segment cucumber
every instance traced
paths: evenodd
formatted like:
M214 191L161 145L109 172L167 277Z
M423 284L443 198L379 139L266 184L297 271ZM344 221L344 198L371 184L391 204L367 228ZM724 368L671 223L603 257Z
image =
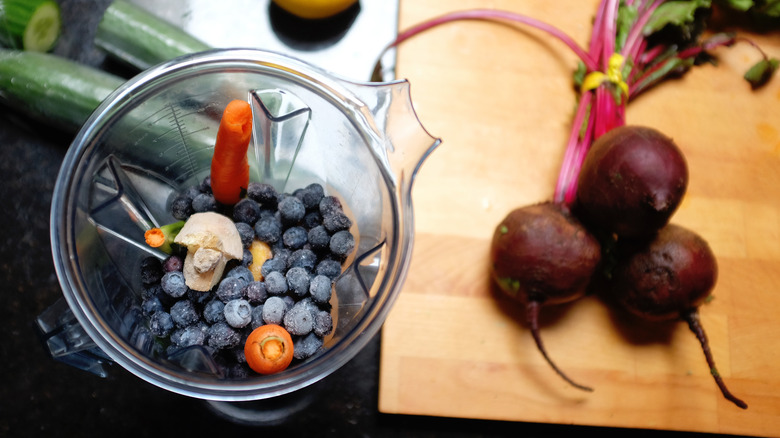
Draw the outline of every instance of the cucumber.
M119 77L91 67L52 54L6 49L0 49L0 102L47 126L51 126L75 133L103 100L126 80Z
M60 34L62 22L59 4L53 0L0 0L0 44L12 48L31 51L48 52L53 48Z
M211 47L172 24L159 18L142 8L123 0L115 0L106 10L98 25L94 44L109 55L141 70L182 55L204 51Z

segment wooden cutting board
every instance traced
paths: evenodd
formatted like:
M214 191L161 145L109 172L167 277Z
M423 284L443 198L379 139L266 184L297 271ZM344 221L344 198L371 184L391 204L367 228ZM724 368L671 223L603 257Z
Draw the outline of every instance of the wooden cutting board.
M716 51L719 66L699 66L679 80L668 81L629 104L628 123L653 126L673 137L688 157L690 189L672 221L695 229L710 242L721 268L713 300L700 309L718 368L731 390L750 405L745 412L723 399L710 375L698 342L683 322L660 327L640 324L614 311L596 297L544 311L542 335L552 359L575 380L596 388L591 394L569 387L543 362L517 307L497 299L492 293L487 268L489 242L496 224L514 207L551 198L576 99L570 80L577 59L559 42L528 28L471 21L454 23L431 30L401 45L398 56L398 76L410 79L413 102L424 127L444 141L422 167L413 188L416 226L415 246L407 281L384 327L382 341L379 410L388 413L708 432L767 436L780 434L780 185L780 76L764 89L753 92L741 76L760 56L747 43ZM585 46L598 0L580 1L489 1L491 7L524 13L559 27ZM486 5L478 0L401 2L400 29L445 12ZM771 56L780 57L780 30L759 35L749 34Z

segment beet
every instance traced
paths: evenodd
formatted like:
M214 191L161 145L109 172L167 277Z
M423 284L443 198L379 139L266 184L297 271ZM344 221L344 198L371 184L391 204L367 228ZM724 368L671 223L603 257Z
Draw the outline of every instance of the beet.
M639 242L624 243L623 254L612 272L611 291L616 301L629 312L641 318L652 321L685 320L699 340L712 374L724 397L743 409L747 408L747 404L729 392L716 368L704 330L699 321L698 308L709 296L716 282L718 270L716 258L705 240L693 231L675 224L669 224L658 231L654 238Z
M687 188L688 180L687 164L681 151L671 139L653 128L638 126L622 126L613 129L600 137L594 142L586 157L578 177L576 199L573 209L575 215L594 231L598 229L624 237L638 237L650 235L668 223L671 216L677 208Z
M501 290L509 296L523 303L526 307L526 316L533 336L538 348L551 367L565 380L575 387L590 391L591 388L575 383L562 372L548 356L539 335L538 319L539 308L543 305L571 302L584 295L588 284L600 262L601 255L599 243L569 211L567 207L558 203L547 202L514 209L497 227L492 240L490 254L492 277Z

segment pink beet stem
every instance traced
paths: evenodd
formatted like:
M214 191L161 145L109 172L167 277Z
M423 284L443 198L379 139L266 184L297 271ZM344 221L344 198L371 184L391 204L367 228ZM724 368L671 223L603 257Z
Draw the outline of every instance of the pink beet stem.
M500 20L521 23L545 32L561 41L575 53L590 70L595 70L597 66L596 61L569 36L559 29L549 24L528 16L507 11L487 9L470 9L472 10L457 11L436 17L418 24L398 34L396 38L385 50L396 46L407 39L428 29L447 23L460 20Z

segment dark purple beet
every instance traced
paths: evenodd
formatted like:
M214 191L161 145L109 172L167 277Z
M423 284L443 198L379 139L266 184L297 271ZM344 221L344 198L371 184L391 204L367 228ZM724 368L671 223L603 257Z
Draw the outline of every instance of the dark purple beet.
M622 126L613 129L596 140L587 154L579 175L574 213L591 229L599 229L625 237L637 237L651 235L666 224L678 206L687 188L688 178L687 164L681 151L671 139L653 128L638 126Z
M747 408L747 404L729 392L717 370L709 347L706 335L699 321L698 307L707 299L716 282L718 270L715 257L706 241L696 233L678 225L668 224L660 230L652 240L634 244L627 248L612 272L612 292L617 302L630 313L647 320L654 321L685 320L700 342L712 375L725 398L742 408Z
M539 309L542 305L570 302L584 295L588 284L600 262L601 255L599 243L570 213L562 204L547 202L515 209L497 226L492 240L490 256L493 279L502 291L511 297L525 304L528 323L535 341L540 351L550 365L561 377L574 386L588 391L593 389L574 382L559 369L548 356L539 335L538 319Z

